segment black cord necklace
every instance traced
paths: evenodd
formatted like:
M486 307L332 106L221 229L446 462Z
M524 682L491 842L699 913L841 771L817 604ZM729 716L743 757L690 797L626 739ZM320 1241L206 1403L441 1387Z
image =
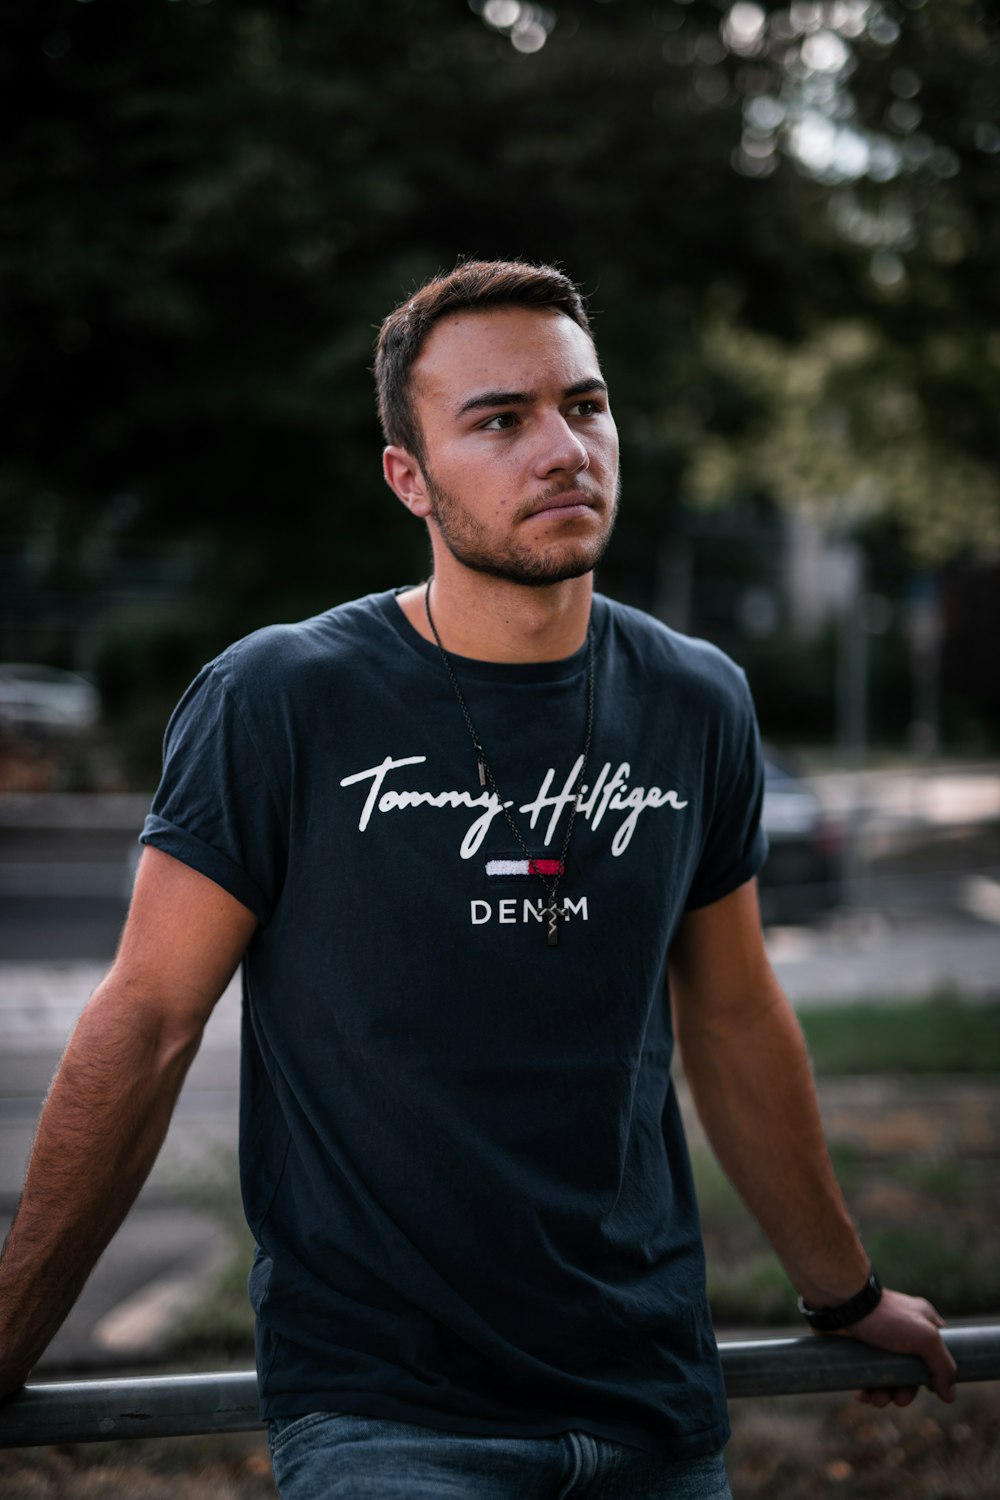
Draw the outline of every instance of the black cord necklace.
M576 789L555 876L551 878L541 871L531 855L506 802L500 792L451 661L441 642L430 608L430 589L433 577L426 584L424 600L427 619L466 723L475 750L480 787L488 787L499 804L509 828L528 862L529 871L540 880L545 890L547 902L540 912L547 922L547 942L550 947L558 944L558 920L568 918L568 911L556 903L556 895L565 870L568 851L579 806L580 793L590 750L594 718L594 647L592 627L588 621L587 638L587 716L583 749L575 785Z

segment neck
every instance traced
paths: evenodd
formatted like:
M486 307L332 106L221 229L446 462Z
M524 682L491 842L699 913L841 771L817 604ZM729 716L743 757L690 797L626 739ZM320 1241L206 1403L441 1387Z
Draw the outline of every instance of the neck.
M543 587L530 587L463 571L464 577L454 577L448 569L434 574L430 598L434 619L444 647L451 653L484 661L522 663L558 660L570 655L584 645L589 621L593 586L593 574ZM400 594L399 603L411 624L424 639L433 642L424 605L426 584Z

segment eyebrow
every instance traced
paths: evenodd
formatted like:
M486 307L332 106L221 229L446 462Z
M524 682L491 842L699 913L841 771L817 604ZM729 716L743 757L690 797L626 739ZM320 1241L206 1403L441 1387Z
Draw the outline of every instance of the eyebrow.
M456 410L456 416L460 417L468 412L505 406L527 406L538 400L538 394L534 391L511 391L493 390L480 393L468 399ZM566 388L563 392L563 399L595 392L606 394L608 389L606 382L599 377L580 381Z

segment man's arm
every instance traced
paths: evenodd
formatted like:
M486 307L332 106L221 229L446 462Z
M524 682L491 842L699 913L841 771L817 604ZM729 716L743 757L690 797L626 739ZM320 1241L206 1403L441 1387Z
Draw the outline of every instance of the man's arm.
M689 1085L707 1136L726 1173L769 1238L792 1281L809 1306L820 1308L844 1303L862 1289L870 1266L835 1179L825 1144L807 1051L796 1017L766 958L754 881L722 900L686 915L671 954L670 973L675 1026ZM940 1336L941 1319L928 1302L886 1289L878 1306L848 1329L850 1335L886 1349L919 1355L929 1367L933 1389L945 1400L953 1399L955 1365ZM875 1405L908 1404L915 1391L864 1393Z
M93 1267L133 1203L162 1145L176 1099L212 1008L226 986L255 930L257 918L218 885L155 848L146 848L141 860L130 910L114 965L83 1011L50 1090L32 1147L22 1199L0 1260L0 1397L19 1386L66 1316Z

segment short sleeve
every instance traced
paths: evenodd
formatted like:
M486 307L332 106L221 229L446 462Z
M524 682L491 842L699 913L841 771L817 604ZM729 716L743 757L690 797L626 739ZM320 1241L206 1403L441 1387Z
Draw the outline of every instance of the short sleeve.
M707 802L712 808L698 867L687 898L686 909L702 908L726 896L757 874L766 859L768 844L761 820L764 794L764 768L758 728L750 692L743 674L739 671L737 695L728 708L712 770L714 784Z
M287 857L287 838L268 768L234 693L214 664L203 669L179 703L166 729L162 778L139 840L160 849L214 881L266 923L270 918L280 893Z

